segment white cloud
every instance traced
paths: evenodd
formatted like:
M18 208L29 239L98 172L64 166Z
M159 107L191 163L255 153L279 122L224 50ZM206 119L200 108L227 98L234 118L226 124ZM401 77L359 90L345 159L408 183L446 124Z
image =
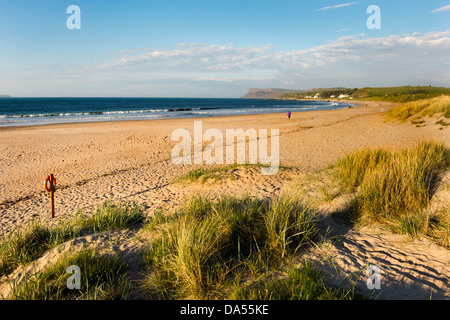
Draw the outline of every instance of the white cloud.
M432 11L430 12L433 13L438 13L448 11L450 11L450 5L446 5L444 6L439 8Z
M24 67L18 72L0 72L0 85L14 95L14 86L18 83L25 83L29 80L43 88L48 88L49 94L57 88L61 94L69 95L74 90L92 95L153 96L193 96L207 93L216 96L238 96L245 93L247 87L279 87L288 86L293 89L333 86L345 86L350 87L428 84L447 86L450 81L450 71L448 56L450 49L450 30L436 32L404 34L373 38L363 34L340 37L331 42L309 48L296 50L280 50L271 45L241 47L232 44L216 45L201 43L183 43L171 49L158 48L121 51L105 63L92 66L46 66ZM106 57L97 57L100 61Z
M344 28L342 29L336 30L336 32L343 32L349 31L353 30L348 28Z
M198 71L199 69L205 72L232 71L247 69L254 67L260 67L264 62L269 52L273 50L273 46L247 47L234 47L230 44L226 45L213 45L197 43L179 44L176 49L171 50L163 49L152 49L136 55L128 55L97 66L97 69L126 68L131 68L136 67L148 70L159 69L157 70L176 71L182 70L187 71Z
M357 4L358 3L360 2L352 2L350 3L345 3L337 5L324 7L317 10L318 11L322 11L331 9L335 9L343 7L345 7Z
M411 81L427 79L433 84L433 79L442 83L445 78L449 84L450 80L442 75L443 68L448 68L448 53L450 49L450 30L442 32L417 33L396 35L377 38L370 38L363 34L341 37L329 43L301 50L279 51L272 45L237 47L232 44L222 45L213 45L202 43L183 43L172 49L148 49L147 51L126 55L95 67L97 73L112 73L111 76L119 79L144 79L151 81L164 80L214 82L227 84L262 83L275 86L289 83L292 88L306 88L324 85L328 82L335 86L349 86L372 85L407 84Z

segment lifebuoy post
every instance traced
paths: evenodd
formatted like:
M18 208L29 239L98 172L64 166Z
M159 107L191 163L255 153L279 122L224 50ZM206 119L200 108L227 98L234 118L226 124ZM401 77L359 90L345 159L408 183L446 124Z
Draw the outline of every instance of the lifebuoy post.
M54 218L55 214L54 201L54 194L56 182L56 179L55 179L53 174L51 174L46 178L45 182L44 187L47 192L50 192L51 206L51 218Z
M51 189L50 193L51 197L51 218L54 218L55 214L54 201L54 194L55 186L53 185L54 177L52 173L51 176Z

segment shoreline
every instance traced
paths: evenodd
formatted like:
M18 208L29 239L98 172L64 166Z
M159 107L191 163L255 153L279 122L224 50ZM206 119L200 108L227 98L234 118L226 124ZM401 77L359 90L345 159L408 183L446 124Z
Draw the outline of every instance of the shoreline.
M191 119L195 121L213 118L221 118L225 120L229 118L249 117L273 115L281 116L285 116L285 113L271 112L273 113L259 113L249 114L227 115L207 116L189 117L169 118L147 119L110 120L98 121L83 121L40 124L22 125L0 126L0 132L4 131L27 130L31 130L39 128L56 127L61 126L94 125L105 124L109 125L126 122L129 123L138 123L152 121L171 121ZM321 110L311 110L295 112L291 114L324 112L348 109L354 107L369 107L380 104L380 102L374 101L362 101L344 100L316 99L314 100L304 100L307 101L326 101L341 102L349 104L353 104L352 106L345 108ZM398 103L385 102L387 108L396 106Z

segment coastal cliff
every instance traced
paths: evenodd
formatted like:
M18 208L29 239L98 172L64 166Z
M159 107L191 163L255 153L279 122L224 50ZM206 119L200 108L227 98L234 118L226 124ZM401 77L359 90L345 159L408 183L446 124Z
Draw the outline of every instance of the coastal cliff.
M299 92L295 90L283 89L276 89L272 88L262 89L254 88L250 88L247 93L243 96L240 98L255 99L275 99L279 98L282 94L287 93L292 93Z

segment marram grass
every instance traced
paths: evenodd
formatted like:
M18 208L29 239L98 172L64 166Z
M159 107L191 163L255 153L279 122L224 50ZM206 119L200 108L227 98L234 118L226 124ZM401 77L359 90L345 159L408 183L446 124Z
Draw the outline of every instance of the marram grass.
M97 207L94 213L89 215L82 215L81 213L72 218L63 220L54 227L49 227L38 221L32 221L23 228L19 228L11 232L0 241L0 276L9 273L19 266L26 264L39 257L47 250L71 239L84 235L88 233L105 231L109 229L128 228L133 226L143 221L143 207L136 205L115 204L109 200Z
M406 103L395 107L386 113L386 119L391 120L397 119L403 122L410 120L415 121L422 118L426 116L431 117L437 115L442 115L446 118L450 118L450 95L443 95L438 97L416 101Z
M437 214L431 215L429 211L430 200L439 182L439 177L442 172L447 170L450 165L450 150L442 143L430 141L424 141L414 146L395 152L382 149L364 149L345 156L335 166L335 176L345 191L355 192L356 198L354 220L374 221L383 223L395 232L406 234L413 238L427 235L436 242L450 248L449 237L449 215L448 206L444 206Z
M158 297L193 298L209 298L221 296L224 287L240 274L256 272L282 260L287 254L294 253L301 247L309 243L318 232L314 212L293 199L283 199L272 202L244 197L240 199L225 197L215 202L198 196L191 201L178 212L179 219L171 223L166 232L153 242L151 247L144 255L144 259L152 270L148 279L149 286L153 287Z
M372 148L368 148L359 150L345 156L339 160L335 168L336 168L335 174L343 189L350 192L355 190L362 182L368 173L371 172L380 166L385 166L390 160L392 156L391 152L382 149Z
M116 257L101 255L93 250L85 250L70 256L62 256L56 263L40 273L28 276L17 285L13 284L13 287L7 299L12 300L71 300L76 299L99 300L109 300L126 299L130 289L130 287L126 273L128 267L127 263L122 261ZM73 265L80 267L80 289L68 289L67 281L72 274L67 272L67 268Z
M307 264L295 268L291 267L286 271L287 275L275 277L273 276L267 276L258 281L246 286L236 284L230 298L238 300L346 300L363 299L366 298L356 293L354 288L346 288L330 287L325 284L322 273L318 270Z
M413 211L424 209L428 204L440 173L444 171L449 165L450 150L441 143L431 142L423 142L414 147L406 148L399 152L393 153L391 159L383 164L377 166L373 169L368 171L361 183L359 196L362 209L365 213L373 217L378 216L384 217L404 215Z
M200 168L192 170L172 180L171 183L205 183L206 181L210 181L219 182L225 179L235 180L235 177L230 170L234 169L238 169L242 168L251 169L259 169L268 166L260 163L252 164L248 163L240 164L232 163L234 164L228 164L221 166L216 167L212 167ZM280 165L278 170L286 170L288 167Z
M113 201L106 201L97 207L93 213L83 217L78 221L78 225L82 228L90 229L96 232L112 229L128 228L143 222L144 218L143 213L143 207L137 204L114 203Z
M59 225L53 228L48 227L37 221L33 221L23 228L17 229L8 234L0 243L0 275L7 274L14 270L17 266L25 264L41 256L45 251L78 235L77 230L71 225Z

